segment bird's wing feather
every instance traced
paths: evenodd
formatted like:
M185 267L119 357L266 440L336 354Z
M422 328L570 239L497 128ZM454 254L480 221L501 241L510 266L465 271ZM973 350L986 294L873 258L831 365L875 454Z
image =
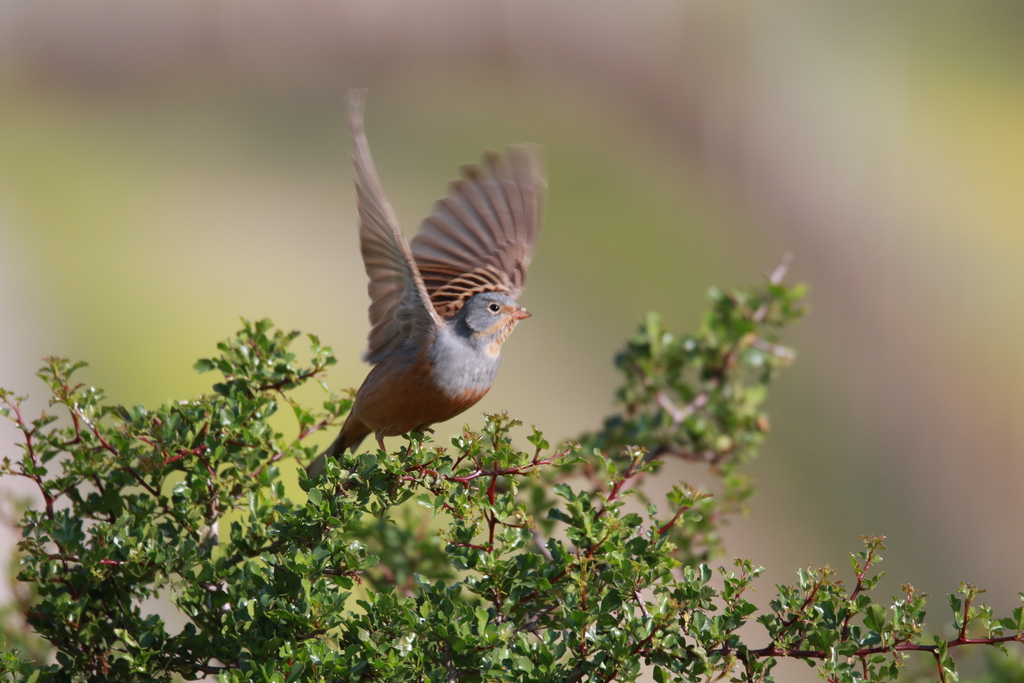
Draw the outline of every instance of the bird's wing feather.
M418 233L411 241L411 251L435 310L443 319L454 315L471 296L482 291L500 291L516 299L521 293L537 235L545 186L539 148L531 146L512 146L507 149L504 160L498 152L487 152L482 166L468 165L462 168L463 177L452 182L449 195L435 203L433 214L423 222Z
M355 92L349 97L349 105L358 211L360 222L359 230L361 251L369 281L368 290L371 301L369 312L371 328L364 360L374 364L391 352L406 339L419 340L418 348L427 348L429 340L443 322L435 311L408 244L398 225L396 216L384 192L369 150L363 123L363 93Z

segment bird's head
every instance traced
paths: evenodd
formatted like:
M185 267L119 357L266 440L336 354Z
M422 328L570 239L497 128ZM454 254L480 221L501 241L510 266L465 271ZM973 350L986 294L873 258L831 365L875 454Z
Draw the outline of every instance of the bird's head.
M449 321L460 334L469 337L474 346L485 349L492 355L499 355L502 344L520 320L530 317L530 313L521 307L508 295L498 292L484 292L473 295Z

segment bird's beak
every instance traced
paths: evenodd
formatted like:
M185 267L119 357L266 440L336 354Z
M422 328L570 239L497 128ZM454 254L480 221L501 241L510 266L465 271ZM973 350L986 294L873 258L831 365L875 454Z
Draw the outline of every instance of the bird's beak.
M531 317L532 314L528 311L521 308L517 308L511 315L513 320L517 322L526 318Z

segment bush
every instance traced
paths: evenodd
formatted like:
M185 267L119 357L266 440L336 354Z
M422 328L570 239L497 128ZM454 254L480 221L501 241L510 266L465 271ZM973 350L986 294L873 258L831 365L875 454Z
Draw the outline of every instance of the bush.
M833 681L893 680L911 651L925 651L942 681L955 679L952 647L1022 640L1022 609L1001 620L976 602L977 589L964 585L950 600L958 635L950 641L924 635L925 596L908 587L887 607L872 599L883 540L869 537L851 562L855 581L849 589L830 568L800 571L796 586L782 586L763 615L744 596L762 570L747 559L713 569L708 563L721 553L717 529L753 492L741 469L755 455L770 426L762 407L770 381L794 358L776 337L802 314L803 288L782 285L783 267L758 288L710 292L711 307L698 334L675 337L651 314L615 361L625 377L617 396L621 407L599 430L553 448L542 434L503 414L485 416L482 427L439 445L430 433L409 435L399 452L346 454L313 480L300 473L301 497L282 484L280 464L307 463L318 453L307 437L323 429L337 430L352 402L333 395L314 410L293 399L294 389L319 378L335 359L313 334L306 364L291 349L299 333L283 333L266 320L250 323L194 368L223 375L209 395L152 409L109 405L101 390L73 382L82 364L52 357L39 373L63 414L26 419L14 394L0 391L4 412L22 430L21 459L3 461L0 474L29 478L42 496L42 508L23 511L19 580L33 589L24 619L51 649L30 659L25 636L8 627L9 640L24 643L0 656L0 676L27 681L144 681L217 675L221 681L630 681L645 672L657 681L711 680L768 681L778 658L793 657L816 663L822 676ZM722 482L715 494L674 486L661 512L636 488L672 457L707 464ZM737 629L755 618L767 631L768 645L749 646ZM293 414L297 426L288 437L267 422L281 407ZM186 620L172 633L163 614L168 603ZM513 437L530 443L526 451L513 446Z

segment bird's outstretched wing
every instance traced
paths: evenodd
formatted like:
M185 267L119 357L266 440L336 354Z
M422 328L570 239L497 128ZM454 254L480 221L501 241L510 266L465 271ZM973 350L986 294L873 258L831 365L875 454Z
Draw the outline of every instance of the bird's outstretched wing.
M369 312L371 328L364 360L375 364L408 339L417 342L417 347L425 349L443 321L435 311L408 244L400 229L393 210L383 190L370 153L363 122L364 92L354 91L348 96L358 210L360 225L359 231L362 256L369 281L368 290L371 301Z
M546 184L542 173L540 148L533 146L509 146L504 157L493 151L486 154L482 165L467 165L461 168L463 177L452 182L449 195L435 203L433 214L421 224L419 232L411 241L411 251L436 314L443 318L453 316L472 295L484 291L500 291L516 299L521 294L537 235Z

